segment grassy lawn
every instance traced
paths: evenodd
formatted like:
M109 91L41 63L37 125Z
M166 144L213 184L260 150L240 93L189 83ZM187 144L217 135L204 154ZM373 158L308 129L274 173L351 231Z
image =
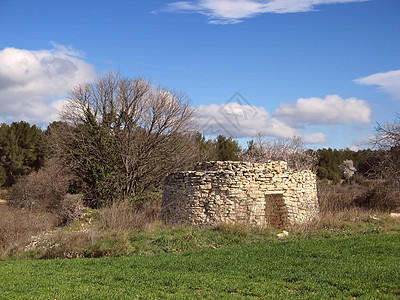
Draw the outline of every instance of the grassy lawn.
M215 299L222 298L232 299L259 298L285 299L304 298L319 299L328 298L351 299L360 297L366 299L394 299L400 297L400 233L378 234L369 233L331 238L320 238L293 240L280 240L244 245L231 246L222 248L151 255L134 255L126 257L93 259L17 260L0 261L0 299L128 299L137 298L141 299L168 298L172 299L189 298Z

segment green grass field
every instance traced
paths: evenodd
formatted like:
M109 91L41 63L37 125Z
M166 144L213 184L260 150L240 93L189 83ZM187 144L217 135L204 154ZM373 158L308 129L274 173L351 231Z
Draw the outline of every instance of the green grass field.
M393 299L400 298L400 233L389 233L374 234L370 233L344 237L291 240L280 240L221 248L151 255L135 255L117 258L34 260L14 260L0 261L0 299L152 299L156 298L185 299L250 299L254 298L287 299L296 299L300 298L317 299L331 298L340 299Z

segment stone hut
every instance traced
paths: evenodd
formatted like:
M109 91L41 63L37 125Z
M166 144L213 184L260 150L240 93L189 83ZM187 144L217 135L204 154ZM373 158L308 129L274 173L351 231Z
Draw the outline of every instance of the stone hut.
M165 180L162 203L161 214L162 220L168 224L182 224L198 226L214 225L219 223L244 224L266 227L281 228L292 225L297 225L307 222L318 214L319 210L315 174L310 171L293 171L288 169L286 162L278 161L270 161L266 163L255 163L232 161L215 161L201 163L196 166L194 171L185 171L169 174Z

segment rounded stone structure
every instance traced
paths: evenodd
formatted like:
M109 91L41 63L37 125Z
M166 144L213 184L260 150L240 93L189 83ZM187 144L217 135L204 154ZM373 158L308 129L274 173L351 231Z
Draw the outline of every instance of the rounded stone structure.
M288 170L286 162L278 161L270 161L266 163L255 163L232 161L213 161L197 164L194 171L184 171L169 174L165 180L163 194L161 213L162 220L168 224L181 224L199 226L215 225L220 223L245 224L266 227L281 228L291 225L297 225L307 222L316 216L319 211L317 195L316 176L312 171L294 171Z

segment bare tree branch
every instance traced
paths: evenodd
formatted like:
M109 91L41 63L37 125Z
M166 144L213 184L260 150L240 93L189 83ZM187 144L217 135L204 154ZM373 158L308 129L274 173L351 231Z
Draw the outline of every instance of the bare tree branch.
M375 146L377 148L385 151L383 161L377 166L375 166L374 172L381 175L383 179L387 180L388 183L393 183L393 187L396 189L398 194L400 194L400 114L397 114L395 120L392 122L381 124L378 123L375 129L375 134L372 140L372 142Z
M303 170L307 169L315 171L315 167L317 158L315 152L310 150L306 150L303 142L301 138L296 136L292 138L285 138L267 139L262 133L258 133L255 140L250 141L248 149L242 153L241 159L246 161L255 162L265 162L269 160L286 161L288 164L289 168L296 170Z

